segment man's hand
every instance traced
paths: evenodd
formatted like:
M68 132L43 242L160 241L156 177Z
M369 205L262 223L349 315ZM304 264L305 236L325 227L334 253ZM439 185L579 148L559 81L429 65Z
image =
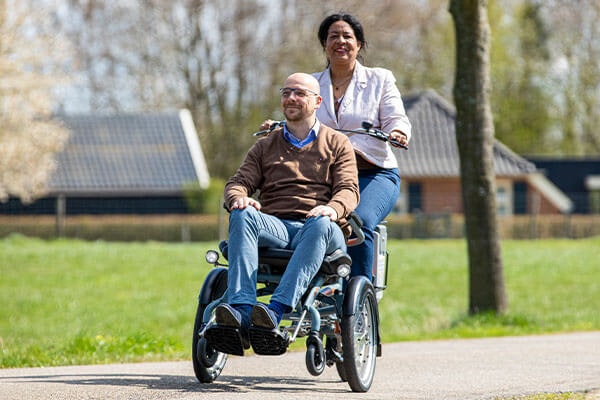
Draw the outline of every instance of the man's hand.
M338 217L337 212L332 207L324 205L320 205L320 206L315 207L311 210L309 212L306 217L310 217L325 216L329 217L331 221L337 221Z
M236 209L243 209L249 206L251 206L259 210L261 209L261 203L256 200L250 197L241 197L233 202L232 207L231 205L231 210Z

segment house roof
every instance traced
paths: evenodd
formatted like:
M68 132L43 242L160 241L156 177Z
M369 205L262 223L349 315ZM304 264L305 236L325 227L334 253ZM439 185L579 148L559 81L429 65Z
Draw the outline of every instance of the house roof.
M49 183L50 193L64 193L70 195L160 195L179 194L185 184L197 183L202 187L207 187L209 180L209 175L189 110L181 110L177 112L143 114L91 115L64 116L59 118L70 132L69 139L64 149L57 156L57 169Z
M455 130L455 108L433 90L427 90L422 92L404 97L403 101L413 129L409 151L394 148L401 176L408 178L460 177L460 162ZM573 209L572 201L559 189L543 175L538 172L535 164L516 154L498 140L494 140L493 146L494 164L495 175L502 177L523 178L533 187L540 191L559 211L567 213Z
M459 155L455 132L455 118L456 112L454 107L433 90L427 90L422 92L407 96L403 99L407 114L411 122L413 131L409 151L394 149L402 177L460 177ZM513 152L495 139L493 147L495 174L499 176L523 176L536 171L535 165Z

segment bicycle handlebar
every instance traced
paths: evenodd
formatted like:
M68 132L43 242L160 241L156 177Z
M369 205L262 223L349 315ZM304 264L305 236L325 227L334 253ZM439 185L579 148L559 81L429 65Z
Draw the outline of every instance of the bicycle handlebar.
M268 129L263 130L253 133L253 136L257 137L262 136L271 132L275 129L283 125L284 123L284 121L276 121L270 125Z
M389 142L393 146L402 148L408 151L408 146L404 145L397 141L389 138L389 134L377 128L373 128L372 123L363 120L362 124L362 128L357 129L353 130L343 129L335 129L341 132L347 133L364 134L376 138L376 139ZM256 137L265 135L271 132L275 129L283 125L285 121L275 121L268 129L262 130L252 134Z
M380 140L389 142L393 146L402 148L408 151L408 146L404 145L397 141L389 138L389 134L377 128L373 128L372 123L363 120L362 124L362 128L356 129L355 130L337 129L339 131L348 133L365 134Z

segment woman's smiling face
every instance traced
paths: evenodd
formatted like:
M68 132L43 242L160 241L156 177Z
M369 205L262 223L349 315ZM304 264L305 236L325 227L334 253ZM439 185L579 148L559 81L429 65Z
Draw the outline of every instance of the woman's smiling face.
M362 44L358 42L352 27L347 22L343 21L336 21L329 27L325 46L325 50L327 57L331 63L343 61L350 62L355 62Z

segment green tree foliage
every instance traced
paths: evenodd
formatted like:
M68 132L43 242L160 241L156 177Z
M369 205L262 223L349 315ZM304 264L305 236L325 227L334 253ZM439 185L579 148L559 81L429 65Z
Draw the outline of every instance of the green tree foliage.
M325 58L317 37L318 25L326 15L342 10L357 15L364 26L368 45L364 53L366 65L392 69L402 94L433 88L448 100L452 99L455 38L447 0L385 0L374 2L359 0L291 0L281 1L259 0L137 0L125 2L95 2L87 0L71 0L59 11L54 11L56 31L67 36L77 55L71 63L79 92L88 94L79 105L91 112L148 111L186 107L192 112L212 176L228 177L254 140L250 135L265 118L280 118L277 89L285 77L295 71L315 72L325 68ZM491 66L491 101L497 137L519 153L597 153L600 139L597 129L600 113L595 112L600 106L600 80L598 28L599 0L580 0L576 8L570 0L497 0L488 2L492 29ZM41 3L54 10L56 6L51 0L24 0L23 3Z
M550 69L552 73L555 99L551 106L558 117L555 124L554 146L556 153L572 155L598 155L600 151L600 113L596 110L600 109L600 39L600 23L600 2L596 0L579 0L575 3L567 0L550 0L546 2L541 2L546 20L551 27L549 43L552 55Z
M496 16L490 19L497 21L492 35L494 39L492 57L492 107L495 117L495 129L497 138L517 153L545 153L545 137L551 125L551 115L548 105L551 99L547 86L548 78L544 71L549 61L547 28L540 15L540 6L527 2L518 8L513 18L508 20L501 18L501 10L498 6L490 7L490 13Z
M212 178L208 188L204 189L200 188L197 183L191 183L184 188L184 195L187 207L190 213L205 214L218 214L223 204L223 194L225 183L226 182L218 178Z

